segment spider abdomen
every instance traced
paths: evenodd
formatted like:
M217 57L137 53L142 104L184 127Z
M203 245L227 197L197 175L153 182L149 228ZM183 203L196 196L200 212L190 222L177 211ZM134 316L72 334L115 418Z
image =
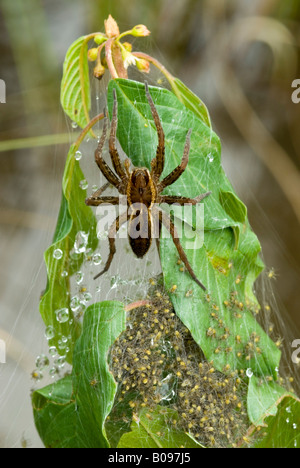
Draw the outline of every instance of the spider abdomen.
M138 258L142 258L148 251L151 245L152 233L151 217L149 212L145 205L141 204L138 207L136 203L133 208L131 205L131 212L129 221L128 226L128 235L129 241L131 248L134 253Z
M129 242L133 252L139 258L143 258L144 256L148 251L151 245L151 238L147 238L145 239L143 238L133 239L129 236Z

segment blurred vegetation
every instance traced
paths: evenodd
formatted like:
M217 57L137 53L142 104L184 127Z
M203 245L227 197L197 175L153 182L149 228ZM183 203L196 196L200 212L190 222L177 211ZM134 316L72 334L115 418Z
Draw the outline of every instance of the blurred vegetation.
M0 14L1 79L5 80L7 87L7 103L0 107L0 152L1 161L0 226L8 236L24 224L30 227L31 214L36 215L34 226L44 230L44 217L50 215L47 204L41 201L45 183L59 185L57 171L62 171L68 146L59 146L59 157L54 160L53 156L58 144L69 141L68 126L60 109L59 94L63 58L70 43L82 34L101 29L104 21L110 13L117 21L122 31L136 24L145 23L152 34L141 47L162 61L172 73L182 79L208 106L213 123L223 143L223 163L230 179L248 208L250 221L262 244L266 263L278 271L276 288L284 307L296 325L300 325L298 309L300 269L300 195L299 191L300 135L298 128L300 107L291 102L291 82L300 77L299 56L300 32L300 5L298 0L268 0L251 2L244 0L135 0L129 1L79 0L0 0ZM10 142L11 151L3 151L6 141ZM18 138L25 138L21 146Z

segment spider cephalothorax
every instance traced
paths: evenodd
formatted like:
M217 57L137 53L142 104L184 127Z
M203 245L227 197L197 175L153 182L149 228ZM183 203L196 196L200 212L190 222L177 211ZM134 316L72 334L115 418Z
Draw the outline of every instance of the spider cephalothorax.
M191 198L162 194L164 189L175 182L184 171L188 163L191 130L188 131L181 163L160 182L160 177L164 169L165 151L164 134L158 114L149 91L147 83L145 83L146 96L148 100L158 135L158 144L155 158L151 162L151 170L141 167L130 170L131 161L127 158L123 166L116 148L117 104L116 91L113 89L113 111L109 141L109 151L115 172L107 165L102 156L103 147L106 139L108 118L105 111L103 132L95 153L95 160L100 170L109 182L86 199L86 205L97 206L104 204L119 205L119 197L109 196L101 196L105 189L111 184L117 188L120 194L127 196L127 210L116 218L108 232L110 251L105 267L95 278L101 275L108 270L116 251L115 246L115 237L121 225L128 221L128 236L131 247L136 256L142 258L148 251L155 232L153 220L158 220L159 232L162 224L167 228L171 235L180 257L191 276L200 287L206 289L196 276L180 243L174 223L166 213L157 207L161 203L186 205L184 204L195 205L212 192L207 192L195 198Z

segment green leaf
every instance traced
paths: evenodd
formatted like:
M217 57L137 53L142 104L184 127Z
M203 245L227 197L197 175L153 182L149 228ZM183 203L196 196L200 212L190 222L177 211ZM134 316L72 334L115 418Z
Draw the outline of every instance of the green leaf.
M242 225L246 222L247 210L246 206L242 203L234 193L230 191L220 191L220 202L222 206L226 212L232 219L238 223L241 223L233 226L233 230L235 235L235 248L237 249L239 244L240 234L241 229L240 224Z
M157 407L155 410L143 409L132 423L131 427L131 431L122 436L117 448L183 448L204 448L191 437L187 434L175 428L171 421L178 421L178 414L172 409L164 407Z
M36 427L46 447L83 448L103 448L109 446L104 427L104 422L112 407L116 390L116 385L107 363L108 352L111 345L125 328L125 313L123 303L107 301L90 306L85 313L82 334L76 343L72 376L68 376L52 384L33 393L32 402Z
M222 206L228 215L235 221L239 223L246 223L247 210L246 206L242 203L234 193L229 191L220 191L220 202Z
M194 206L188 224L185 218L186 213L174 207L175 223L178 227L185 225L180 239L193 270L207 288L206 295L196 284L187 272L182 272L177 262L179 257L173 242L163 230L160 246L164 279L167 290L172 290L173 285L177 286L176 293L171 296L177 314L189 329L208 360L213 360L217 369L222 371L228 364L234 369L251 369L257 375L275 375L279 364L280 352L255 319L259 306L253 292L253 283L264 267L259 255L260 245L247 220L245 207L234 192L221 166L221 150L219 138L206 124L180 102L173 93L165 89L150 87L150 91L160 117L165 134L165 166L162 178L171 172L181 161L187 131L192 128L189 162L185 171L177 181L165 190L166 194L193 197L211 190L211 195L201 204L204 208L204 233L201 229L201 213ZM150 161L155 155L157 143L156 130L145 94L144 85L127 80L113 80L108 86L108 104L110 112L112 108L112 88L116 89L118 101L118 125L117 136L122 147L135 166L145 166L150 168Z
M65 168L63 179L63 190L60 210L53 242L46 251L44 255L47 271L48 280L46 289L41 298L40 305L40 312L48 331L50 329L54 335L49 341L49 346L56 346L60 354L65 354L65 346L60 350L61 336L69 337L67 360L71 362L74 344L80 333L80 326L74 319L70 306L70 278L79 268L84 259L84 253L72 253L76 237L81 231L89 235L86 248L95 249L97 245L96 226L96 220L90 207L85 206L86 191L79 186L84 177L78 161L74 157L79 146L73 144L70 149ZM58 311L67 308L68 320L58 321L59 315ZM60 252L60 259L56 254Z
M87 55L88 45L88 37L82 36L73 43L68 50L63 65L63 75L61 83L61 104L64 110L71 120L77 123L82 128L88 124L89 120L89 111L91 106L89 72Z
M172 83L176 95L181 102L183 102L186 107L195 113L195 115L203 121L207 126L211 128L211 122L208 110L204 103L200 99L197 95L196 95L177 78L176 77Z
M117 338L125 328L125 313L123 304L119 302L110 302L108 301L92 305L85 311L82 334L76 344L74 354L73 377L73 385L76 402L78 406L78 418L79 434L85 442L86 446L93 447L108 447L109 443L107 439L104 427L105 420L112 408L117 386L107 363L109 349Z
M300 400L294 395L274 382L261 382L261 380L252 376L249 380L247 402L249 419L255 427L261 428L257 433L258 437L258 441L254 446L258 448L294 448L299 447L300 441L300 434L299 430L300 418Z
M255 446L255 448L300 448L300 433L299 429L300 419L300 400L291 395L283 395L277 402L277 410L276 415L267 417L264 421L266 426L258 434L263 431L263 437Z
M291 393L274 382L262 382L253 375L249 380L247 401L249 420L256 426L265 426L264 420L269 416L275 416L278 409L278 405L283 398L289 396L293 396Z
M38 432L46 448L76 448L78 445L78 439L76 431L76 408L75 403L72 399L72 381L71 376L67 376L48 386L34 392L32 396L32 402L35 424Z

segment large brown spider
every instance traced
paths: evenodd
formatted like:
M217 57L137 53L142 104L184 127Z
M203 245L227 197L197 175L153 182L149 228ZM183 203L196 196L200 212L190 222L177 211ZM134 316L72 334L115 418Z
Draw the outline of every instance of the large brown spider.
M129 220L128 235L131 248L137 257L142 258L149 249L153 235L153 218L158 216L159 230L160 231L162 223L170 233L179 255L189 273L193 279L202 289L206 289L196 276L180 243L174 223L166 213L158 209L157 205L163 203L172 204L176 203L181 205L188 204L195 205L212 192L208 192L191 199L180 196L162 195L161 192L168 186L174 183L181 175L187 167L189 154L191 129L187 133L182 160L180 164L168 175L161 181L159 180L164 168L165 143L164 134L158 113L155 107L146 82L145 89L158 135L158 144L155 158L151 162L151 171L141 166L130 171L131 160L127 158L123 167L116 146L117 112L117 101L115 88L113 92L113 111L109 141L109 150L115 174L104 160L102 156L103 147L106 139L108 119L104 110L104 125L102 135L95 153L95 160L100 170L108 181L105 185L95 192L84 202L88 205L95 206L102 204L118 205L120 201L119 197L111 196L101 196L103 192L111 184L116 187L120 194L127 196L127 210L117 217L109 229L108 233L110 252L104 269L93 278L95 279L107 271L110 266L116 250L115 245L115 237L121 225Z

